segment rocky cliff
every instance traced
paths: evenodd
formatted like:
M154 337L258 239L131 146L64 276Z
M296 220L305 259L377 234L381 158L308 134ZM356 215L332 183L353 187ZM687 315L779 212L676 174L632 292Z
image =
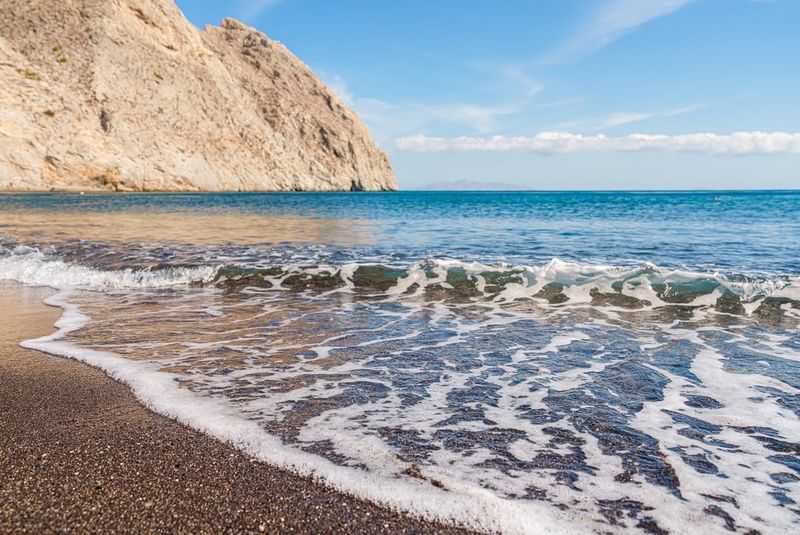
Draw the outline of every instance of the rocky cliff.
M231 19L201 31L187 21L172 0L0 0L0 147L0 190L98 189L160 191L351 190L396 190L392 168L385 154L375 146L365 125L310 69L283 46L255 30Z

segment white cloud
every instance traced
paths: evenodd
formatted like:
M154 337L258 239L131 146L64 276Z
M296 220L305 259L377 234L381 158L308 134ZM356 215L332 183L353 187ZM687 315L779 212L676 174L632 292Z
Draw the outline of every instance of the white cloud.
M496 136L487 138L475 137L439 138L420 135L396 139L395 145L399 150L419 152L468 151L496 152L513 151L526 151L542 154L560 154L591 151L622 152L641 152L646 151L669 152L688 152L717 155L796 154L800 154L800 133L769 132L739 132L731 134L699 133L695 134L671 135L634 134L618 137L551 132L544 132L528 137L516 137Z
M467 65L472 69L497 75L503 79L511 82L521 90L523 96L527 98L531 98L536 96L544 90L544 86L534 78L529 75L524 68L518 65L510 64L501 65L474 62Z
M616 112L598 116L563 122L546 127L554 131L602 131L618 127L659 118L666 118L680 116L706 107L706 104L692 104L686 106L655 111L634 111Z
M356 97L352 106L361 116L379 138L393 137L426 130L433 127L438 128L453 126L468 129L477 133L485 133L494 130L502 117L513 115L521 110L522 104L512 104L505 106L487 106L471 103L430 104L410 102L392 103L377 99Z
M369 126L379 141L389 141L395 137L425 130L432 126L453 126L464 127L478 134L489 132L495 128L498 120L503 117L519 113L525 106L527 98L505 105L492 106L466 102L459 102L435 104L416 102L405 102L393 103L382 100L354 95L343 78L337 74L320 70L321 77L343 102L356 111Z
M614 42L637 29L641 25L670 14L695 1L696 0L605 0L601 5L552 56L548 62L557 63L579 59L590 55Z
M610 128L647 120L652 118L654 115L650 113L642 112L623 112L621 113L614 113L607 116L603 124L604 127Z
M245 0L239 2L238 17L245 22L251 22L256 19L267 10L280 3L283 0Z
M630 112L612 113L603 118L600 124L600 128L612 128L624 125L648 120L661 117L673 117L689 113L703 107L703 105L692 105L679 108L656 112Z
M521 104L513 104L505 106L489 106L467 103L455 103L453 104L434 105L424 104L409 104L409 109L420 113L428 120L432 122L440 122L448 124L465 125L480 132L485 132L492 129L496 120L500 117L514 114L520 112Z
M570 97L554 100L543 102L536 105L536 108L541 109L560 108L574 106L585 102L586 98L582 96L578 97Z
M490 87L494 86L495 91L499 90L505 92L510 90L515 94L524 98L531 98L535 97L544 90L544 86L533 76L529 72L529 67L524 64L504 61L496 58L490 61L482 60L465 61L461 60L456 60L427 52L419 52L418 55L426 60L452 68L464 69L487 76L482 77L481 83L486 84Z

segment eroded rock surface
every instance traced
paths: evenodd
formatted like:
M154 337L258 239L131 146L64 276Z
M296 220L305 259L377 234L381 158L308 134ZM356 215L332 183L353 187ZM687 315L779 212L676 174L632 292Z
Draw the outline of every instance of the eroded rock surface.
M261 190L396 190L396 183L389 159L373 142L365 125L309 68L281 44L237 21L226 19L221 26L199 30L188 22L172 0L0 0L0 149L0 189L19 190L79 189L84 190L248 191Z

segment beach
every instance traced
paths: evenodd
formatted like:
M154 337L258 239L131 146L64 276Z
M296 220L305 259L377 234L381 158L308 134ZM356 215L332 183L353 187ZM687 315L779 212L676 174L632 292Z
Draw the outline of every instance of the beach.
M50 333L62 310L41 304L52 290L5 283L0 285L0 438L0 533L84 532L118 532L122 531L216 533L224 532L359 533L457 533L461 531L410 518L331 490L316 482L257 462L230 446L145 409L127 387L84 364L20 348L18 342Z

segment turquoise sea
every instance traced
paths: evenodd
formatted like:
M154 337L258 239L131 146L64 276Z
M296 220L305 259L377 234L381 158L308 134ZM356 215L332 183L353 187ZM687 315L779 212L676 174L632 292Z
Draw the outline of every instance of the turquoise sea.
M262 460L320 478L339 489L392 507L489 531L596 533L788 533L800 530L800 191L711 192L428 192L320 194L0 194L0 282L53 287L50 303L65 309L53 335L23 345L96 365L129 385L149 407L234 444Z

